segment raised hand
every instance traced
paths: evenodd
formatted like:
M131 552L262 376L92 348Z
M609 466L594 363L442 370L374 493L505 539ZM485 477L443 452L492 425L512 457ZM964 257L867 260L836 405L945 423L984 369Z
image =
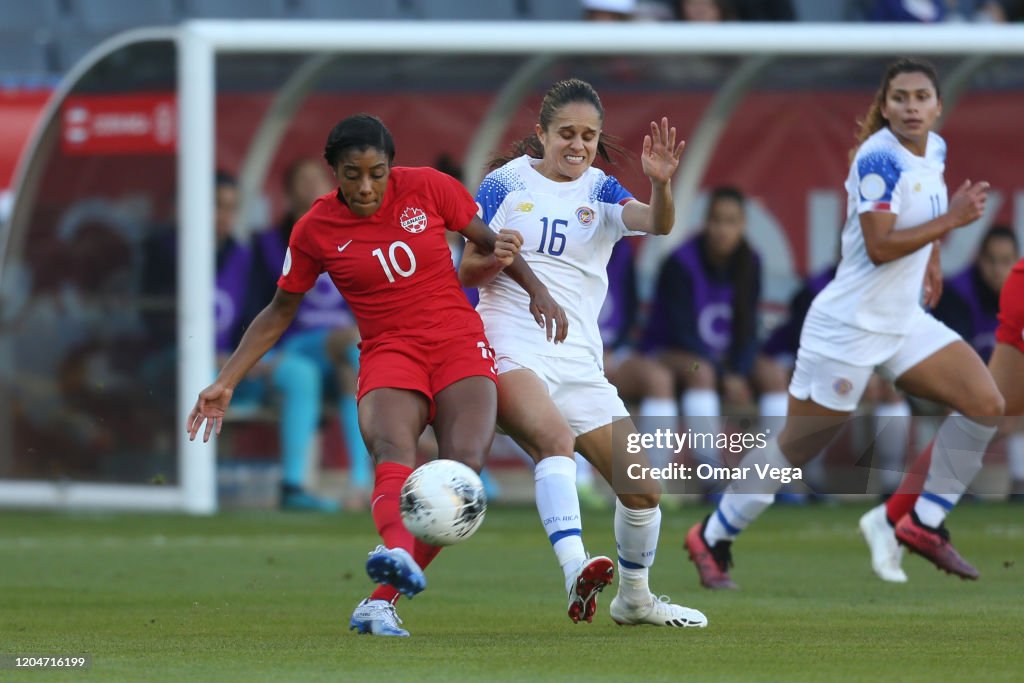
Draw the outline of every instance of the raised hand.
M980 218L984 213L988 190L990 186L988 182L981 181L973 184L970 180L965 180L963 184L957 189L950 200L947 213L954 222L956 227L963 227Z
M208 442L214 428L219 436L221 431L223 419L233 394L233 390L216 383L201 391L194 407L187 418L186 430L189 434L190 440L195 440L198 432L205 421L205 428L203 436L203 443Z
M654 184L666 184L670 181L678 166L685 143L685 141L676 142L676 128L669 126L667 117L663 117L660 124L651 121L651 133L645 136L643 141L642 164L644 172Z

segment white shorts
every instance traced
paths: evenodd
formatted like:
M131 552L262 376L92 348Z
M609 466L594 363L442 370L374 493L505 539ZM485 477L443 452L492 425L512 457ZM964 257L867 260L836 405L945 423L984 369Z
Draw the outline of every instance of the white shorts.
M907 371L949 344L961 340L960 336L946 325L919 308L906 335L885 335L861 330L832 319L826 329L821 319L813 320L810 314L803 330L794 371L788 392L800 401L810 399L821 406L837 411L854 412L876 366L893 379L897 379Z
M593 357L555 357L520 354L513 358L499 352L496 356L496 364L499 375L512 370L528 369L542 380L556 406L570 426L576 437L609 424L618 419L630 416L615 387L608 382L598 362Z

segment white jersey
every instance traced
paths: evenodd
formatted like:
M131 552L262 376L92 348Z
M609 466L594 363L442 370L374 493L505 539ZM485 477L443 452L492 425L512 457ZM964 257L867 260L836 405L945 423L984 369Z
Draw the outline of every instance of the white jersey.
M547 341L545 330L539 327L529 311L529 295L505 273L499 273L493 281L480 288L480 301L476 309L483 320L489 341L499 356L527 352L533 355L568 357L592 356L600 363L604 349L597 320L608 290L607 266L614 244L629 233L622 219L623 206L634 198L614 178L592 167L579 179L568 182L555 182L543 176L532 167L539 161L523 155L487 175L476 194L482 220L496 232L503 228L519 230L524 240L520 253L566 313L569 325L566 342L556 345Z
M921 289L932 246L928 244L913 253L881 265L874 265L868 256L860 223L860 214L870 212L890 212L896 214L895 230L918 226L946 212L948 199L943 175L947 146L940 136L930 132L924 157L915 155L905 148L888 128L883 128L868 138L857 151L845 185L848 195L847 218L842 234L841 258L835 278L814 300L811 309L856 328L872 332L902 335L907 333L915 312L920 306Z

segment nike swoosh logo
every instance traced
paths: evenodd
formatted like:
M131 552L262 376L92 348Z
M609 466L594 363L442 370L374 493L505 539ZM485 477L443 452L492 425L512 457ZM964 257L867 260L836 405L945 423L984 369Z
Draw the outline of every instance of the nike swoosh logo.
M354 240L350 240L343 245L342 246L338 246L337 249L339 253L344 251L351 243Z

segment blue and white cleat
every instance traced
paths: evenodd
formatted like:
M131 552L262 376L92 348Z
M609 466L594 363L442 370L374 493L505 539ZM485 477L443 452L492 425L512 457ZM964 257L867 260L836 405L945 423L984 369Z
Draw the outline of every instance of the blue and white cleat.
M394 605L386 600L373 600L366 598L355 609L350 620L350 630L355 630L360 634L369 634L377 636L408 637L410 633L399 626L402 622L398 616Z
M402 548L389 549L382 545L378 545L376 549L370 553L366 565L367 574L375 583L390 585L407 597L411 598L426 588L426 579L422 570L410 554Z

